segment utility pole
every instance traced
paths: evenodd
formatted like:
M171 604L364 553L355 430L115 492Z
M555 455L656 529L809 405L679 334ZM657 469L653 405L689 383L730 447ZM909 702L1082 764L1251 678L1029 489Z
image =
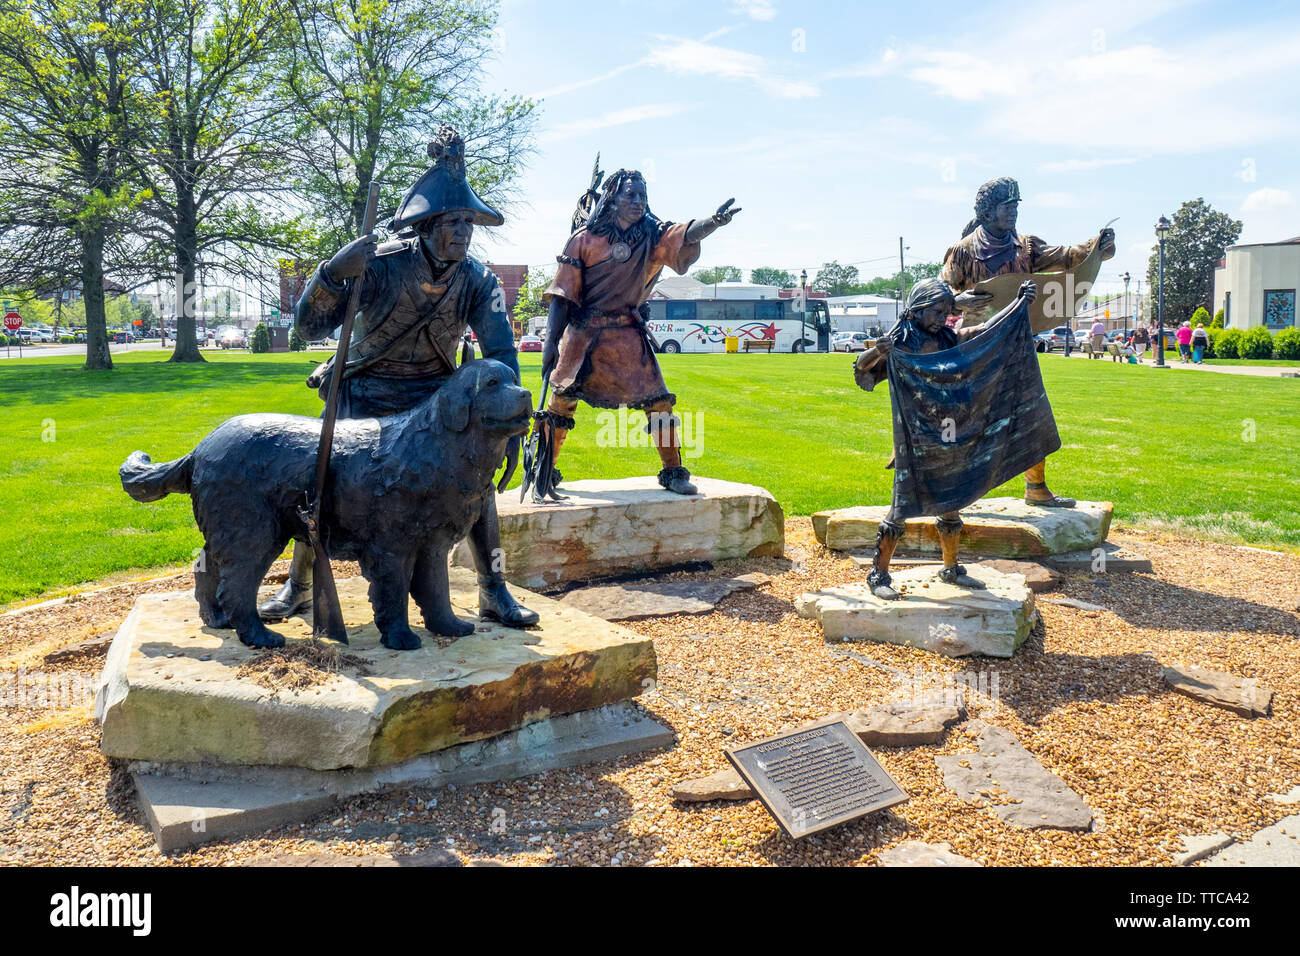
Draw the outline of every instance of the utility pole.
M899 242L900 272L900 303L906 299L906 277L904 259L904 240L900 235Z

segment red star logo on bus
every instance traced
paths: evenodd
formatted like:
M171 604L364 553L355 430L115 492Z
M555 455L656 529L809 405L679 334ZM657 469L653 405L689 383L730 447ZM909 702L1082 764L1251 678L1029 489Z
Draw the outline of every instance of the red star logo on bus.
M770 324L762 330L764 339L770 339L774 340L776 338L777 330L776 326L774 324Z

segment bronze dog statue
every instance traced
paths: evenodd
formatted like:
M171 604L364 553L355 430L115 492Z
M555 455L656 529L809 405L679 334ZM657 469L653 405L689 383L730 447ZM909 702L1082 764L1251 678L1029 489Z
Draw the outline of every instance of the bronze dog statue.
M385 647L412 650L422 644L408 624L408 595L414 599L430 632L456 637L472 633L474 625L455 616L450 605L447 552L477 521L484 496L495 493L492 476L503 460L510 437L526 433L532 410L531 393L515 384L514 372L498 361L480 360L463 364L433 395L407 412L379 419L350 419L337 422L320 531L331 557L357 560L370 585L369 596ZM144 452L134 451L119 469L124 490L139 502L155 501L171 493L190 493L196 520L206 544L196 575L195 595L206 626L235 629L244 645L279 648L285 639L266 627L256 612L257 590L267 570L291 539L306 540L306 528L298 510L313 482L321 420L304 416L255 414L234 417L216 428L184 458L154 465Z

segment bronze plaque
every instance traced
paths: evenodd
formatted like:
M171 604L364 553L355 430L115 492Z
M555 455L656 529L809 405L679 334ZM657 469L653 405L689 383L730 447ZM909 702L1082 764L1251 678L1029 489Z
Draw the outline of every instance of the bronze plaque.
M905 801L909 798L896 781L884 770L854 732L841 720L832 720L727 750L726 756L759 797L764 806L788 835L796 840Z

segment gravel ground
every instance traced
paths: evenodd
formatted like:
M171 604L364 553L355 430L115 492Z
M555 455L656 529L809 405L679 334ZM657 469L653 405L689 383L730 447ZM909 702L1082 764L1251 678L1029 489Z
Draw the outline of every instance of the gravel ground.
M372 859L445 848L464 861L518 865L870 865L883 850L908 839L943 843L985 865L1169 865L1180 836L1221 830L1244 837L1285 817L1289 808L1266 798L1300 784L1296 691L1300 674L1299 557L1127 529L1111 539L1152 557L1155 574L1069 575L1056 593L1106 607L1093 613L1039 602L1043 622L1013 659L947 659L899 646L825 643L816 624L796 617L791 603L801 592L865 577L850 560L818 546L804 517L787 522L787 563L767 559L728 563L699 578L759 571L774 575L770 584L726 598L713 614L638 621L629 626L654 638L660 665L659 682L638 704L677 733L676 748L503 783L363 797L305 824L236 843L213 844L169 857L158 853L136 807L129 777L100 755L88 698L59 709L0 705L0 864L233 865L296 853ZM1097 817L1094 832L1024 831L1005 826L989 808L966 804L944 787L934 756L974 750L974 733L959 725L937 746L877 749L877 757L913 797L900 806L796 843L787 839L757 801L677 804L670 794L675 782L726 767L722 748L836 712L860 708L945 682L972 685L971 716L1011 729L1037 758L1088 801ZM138 594L190 586L186 576L129 584L0 620L0 678L43 669L93 680L103 663L97 654L42 667L48 652L114 630ZM1160 679L1160 663L1180 660L1255 678L1276 690L1272 717L1250 721L1168 691Z

